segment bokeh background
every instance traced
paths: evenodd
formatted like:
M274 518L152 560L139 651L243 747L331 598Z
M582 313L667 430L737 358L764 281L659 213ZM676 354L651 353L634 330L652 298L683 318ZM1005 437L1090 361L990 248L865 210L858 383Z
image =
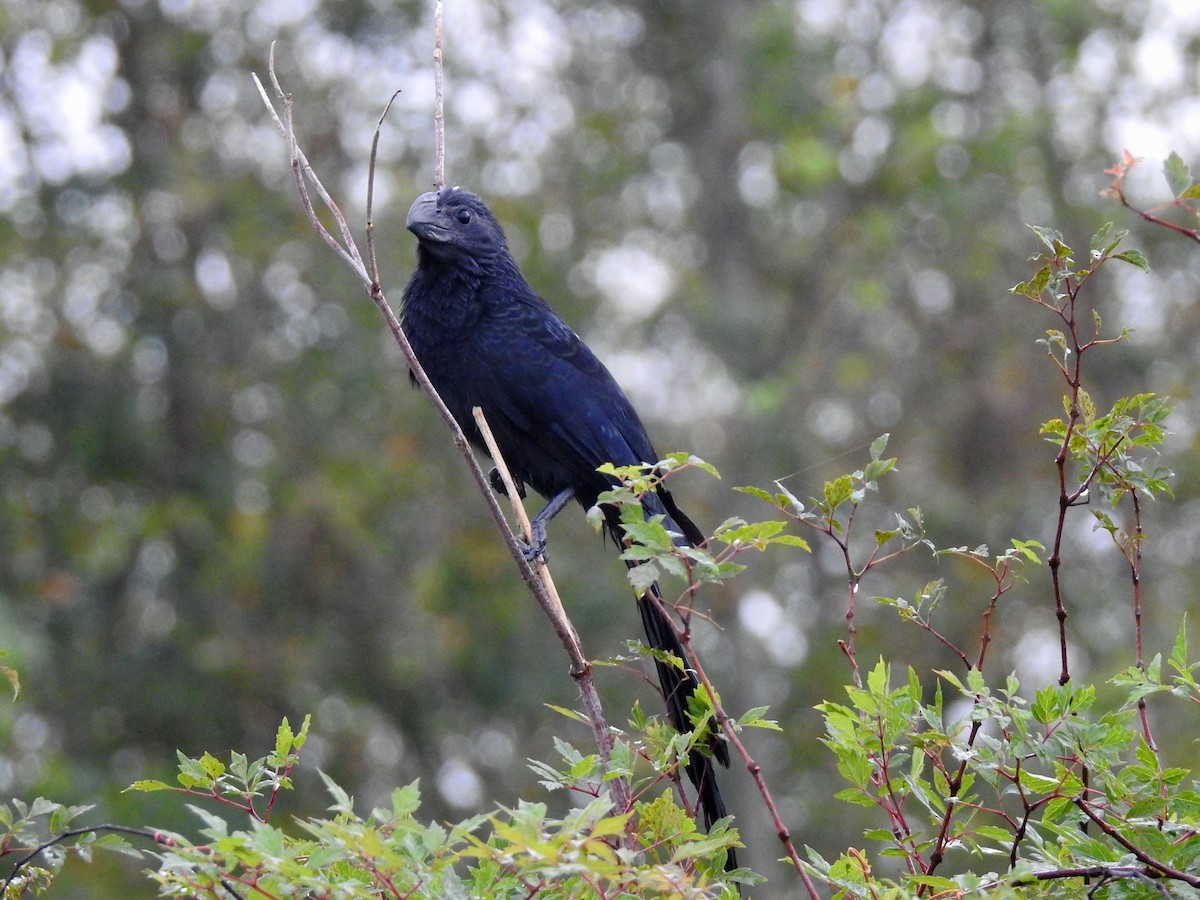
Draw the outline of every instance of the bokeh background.
M0 703L0 795L98 804L90 820L190 829L178 801L120 793L135 778L170 777L176 750L265 753L280 717L315 716L298 786L276 815L317 814L327 805L314 770L325 769L367 806L419 776L428 818L445 819L544 796L524 760L551 757L554 733L587 747L589 734L543 706L575 702L565 658L511 567L461 464L358 283L308 228L295 196L284 147L252 86L272 44L307 153L354 223L362 223L370 133L389 95L403 89L380 140L376 230L387 291L397 304L415 252L403 215L432 179L432 3L391 0L1 0L0 25L0 642L24 683L19 700ZM607 361L642 412L660 450L690 450L717 466L723 480L687 474L675 495L701 527L769 512L731 487L780 479L802 498L866 460L869 440L887 431L900 468L862 525L888 528L891 511L919 505L939 546L1006 546L1011 537L1051 541L1057 494L1052 454L1037 425L1061 412L1062 384L1036 341L1056 322L1008 294L1038 248L1025 223L1056 226L1079 251L1105 220L1129 229L1153 268L1111 267L1093 293L1109 329L1136 328L1124 344L1095 354L1090 385L1099 406L1143 389L1170 395L1175 408L1164 462L1176 470L1176 500L1147 508L1146 646L1162 651L1199 595L1193 573L1200 548L1195 381L1200 360L1197 247L1137 220L1100 193L1123 148L1147 160L1129 179L1130 197L1148 207L1170 199L1159 169L1168 151L1200 156L1200 7L1188 0L691 0L452 0L446 4L448 177L490 201L529 279ZM822 549L757 555L738 581L701 599L722 629L702 629L697 643L730 708L767 705L784 730L748 736L796 839L829 854L863 841L861 811L830 799L839 786L813 704L843 697L845 585L836 556ZM953 582L939 624L972 647L989 587L955 564L916 556L869 579L857 613L859 658L946 669L956 660L866 595L912 596L932 576ZM1131 616L1121 560L1083 512L1073 520L1065 567L1075 673L1103 679L1133 660ZM620 654L640 627L619 563L575 510L552 527L554 571L592 657ZM1052 599L1044 566L1005 598L995 618L992 679L1015 669L1031 689L1058 675ZM727 777L750 863L772 879L756 897L792 897L795 886L744 771ZM135 865L106 857L88 867L73 861L52 896L154 896ZM619 668L599 679L614 719L649 688ZM1160 738L1188 766L1193 729L1162 720Z

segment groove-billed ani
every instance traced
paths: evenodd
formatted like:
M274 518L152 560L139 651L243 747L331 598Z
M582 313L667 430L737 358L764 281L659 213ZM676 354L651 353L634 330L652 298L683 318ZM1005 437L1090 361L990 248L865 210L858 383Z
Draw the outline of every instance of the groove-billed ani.
M607 461L619 466L656 462L658 457L636 412L608 370L526 282L510 253L501 227L478 196L450 187L418 197L408 213L407 226L418 238L418 264L404 295L401 321L414 351L432 383L472 444L487 452L470 410L481 406L517 485L528 484L550 501L538 518L534 549L544 543L544 522L572 497L589 509L614 482L595 470ZM655 661L672 725L680 731L692 730L685 710L698 683L694 673ZM709 755L696 750L684 765L700 796L706 827L726 814ZM681 543L702 544L703 534L675 505L669 493L662 488L642 500L647 515L664 515L664 525ZM638 604L650 647L686 659L679 641L657 604L643 599ZM606 508L607 532L619 543L624 539L616 509ZM723 740L713 737L710 754L728 766L728 749Z

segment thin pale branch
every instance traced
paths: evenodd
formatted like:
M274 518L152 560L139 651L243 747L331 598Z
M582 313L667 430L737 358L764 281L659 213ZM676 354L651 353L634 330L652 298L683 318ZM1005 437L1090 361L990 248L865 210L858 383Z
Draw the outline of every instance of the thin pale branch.
M442 43L443 27L443 0L436 0L435 9L433 66L435 87L434 146L435 165L434 188L439 191L445 186L445 131L444 98L443 55Z
M298 146L292 123L292 95L284 92L277 78L274 63L274 44L272 44L269 59L269 77L283 111L281 119L256 73L252 76L264 103L288 144L291 165L304 206L311 225L326 242L355 272L364 283L369 286L369 277L345 217L317 177L308 160ZM331 235L317 216L308 193L307 182L311 182L322 202L334 218L342 237L341 243Z
M379 271L374 241L374 220L373 216L374 188L378 149L383 123L396 99L402 91L398 89L390 98L379 118L373 135L369 160L366 205L366 240L369 269L368 273L372 287L379 284Z
M583 655L578 636L566 613L544 557L539 555L532 563L534 570L542 580L552 605L551 609L546 610L565 645L569 645L574 671L583 674L592 667ZM521 500L519 490L504 459L481 407L472 407L473 416L500 475L526 544L532 543L532 526Z

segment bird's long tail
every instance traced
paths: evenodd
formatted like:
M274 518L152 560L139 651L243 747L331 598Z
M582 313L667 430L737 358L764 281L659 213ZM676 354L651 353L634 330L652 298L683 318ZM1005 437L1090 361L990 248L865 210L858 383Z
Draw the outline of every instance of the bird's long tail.
M662 601L662 595L655 583L637 603L649 645L654 650L672 654L684 663L682 669L655 658L655 665L672 727L681 732L693 731L694 727L688 717L688 701L698 691L699 683L694 671L688 667L688 660ZM713 758L728 768L730 761L728 745L721 739L715 725L706 748L693 750L688 756L684 768L698 795L706 829L728 814L716 779ZM643 507L647 516L664 514L664 527L681 537L676 542L696 546L704 541L703 533L678 509L668 492L660 487L656 495L643 497ZM736 853L729 849L725 869L731 870L737 867ZM614 512L609 518L609 528L615 535L621 531Z
M695 749L689 756L684 768L699 795L706 828L728 813L716 780L712 762L715 757L724 767L729 765L728 747L715 734L709 741L709 754ZM668 715L673 727L680 732L692 731L694 727L687 717L688 702L699 686L696 676L691 669L681 669L655 658L655 664L660 684L666 700ZM649 645L652 649L672 654L688 665L683 649L671 625L664 621L661 609L661 595L653 584L638 604Z

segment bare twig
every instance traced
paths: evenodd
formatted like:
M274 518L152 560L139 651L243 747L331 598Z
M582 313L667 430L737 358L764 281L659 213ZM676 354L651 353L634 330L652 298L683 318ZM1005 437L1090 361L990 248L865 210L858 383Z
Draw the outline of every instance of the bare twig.
M1080 345L1076 330L1076 301L1081 285L1070 278L1064 280L1065 298L1063 307L1056 312L1065 325L1072 344L1073 367L1069 370L1063 367L1063 375L1070 390L1068 412L1065 433L1054 460L1059 484L1058 512L1051 554L1048 561L1055 604L1055 613L1058 624L1061 668L1058 683L1065 686L1070 679L1066 623L1068 619L1061 573L1062 552L1065 535L1068 510L1085 495L1090 479L1073 492L1068 489L1067 465L1071 444L1082 420L1081 399L1083 349Z
M1124 543L1117 542L1127 562L1130 574L1135 635L1135 667L1144 673L1146 669L1143 645L1143 634L1141 588L1142 548L1144 533L1141 511L1140 495L1137 490L1130 488L1128 492L1132 502L1133 511L1134 533L1126 536ZM1144 696L1139 696L1137 704L1144 737L1150 749L1158 760L1159 749L1154 739L1149 720L1147 704ZM1162 788L1165 797L1166 785ZM1158 763L1161 771L1161 759Z
M126 826L118 824L106 823L92 826L67 829L57 834L35 847L30 848L29 852L15 863L12 871L0 885L0 896L8 896L9 888L25 866L45 851L73 838L93 834L106 833L128 835L143 838L158 845L168 847L175 846L175 840L168 834L162 831Z
M1119 866L1095 866L1074 867L1042 871L1019 877L1008 883L1014 887L1031 885L1039 881L1062 879L1087 879L1096 878L1101 879L1097 886L1103 886L1115 880L1127 878L1135 878L1142 880L1155 877L1157 873L1152 874L1149 867ZM1166 890L1165 886L1151 881L1152 886L1156 887L1161 895L1168 898L1171 896ZM998 887L1002 882L997 881L982 887Z
M355 272L364 283L369 285L369 277L344 216L313 171L311 166L296 142L291 119L292 100L290 95L283 91L276 77L274 62L274 43L272 43L269 60L269 76L283 110L283 119L279 116L264 87L256 74L251 74L261 97L277 126L288 142L291 164L310 224L326 242ZM341 243L331 235L317 217L308 194L306 181L311 182L322 202L334 217L342 237Z
M390 98L378 120L373 136L369 158L368 177L366 203L366 223L365 227L369 274L372 288L379 283L379 272L374 242L374 220L373 215L374 187L378 147L383 123L396 99L402 92L398 89Z
M1196 199L1189 193L1157 208L1146 210L1133 205L1128 199L1124 191L1124 180L1127 172L1141 160L1125 151L1120 162L1105 170L1105 173L1113 175L1113 180L1109 187L1101 192L1102 196L1112 196L1124 207L1148 222L1161 226L1200 244L1200 229L1187 227L1169 221L1159 216L1159 212L1175 208L1183 211L1194 218L1198 210L1188 201Z
M443 0L436 0L435 9L433 62L435 91L434 136L434 149L435 163L434 188L439 191L445 186L445 146L443 58L442 42L443 28Z
M1097 814L1091 805L1081 798L1075 798L1073 802L1088 818L1099 826L1106 836L1118 843L1147 867L1169 879L1180 881L1200 889L1200 875L1181 871L1159 861L1134 844L1122 834L1111 826L1107 821Z

